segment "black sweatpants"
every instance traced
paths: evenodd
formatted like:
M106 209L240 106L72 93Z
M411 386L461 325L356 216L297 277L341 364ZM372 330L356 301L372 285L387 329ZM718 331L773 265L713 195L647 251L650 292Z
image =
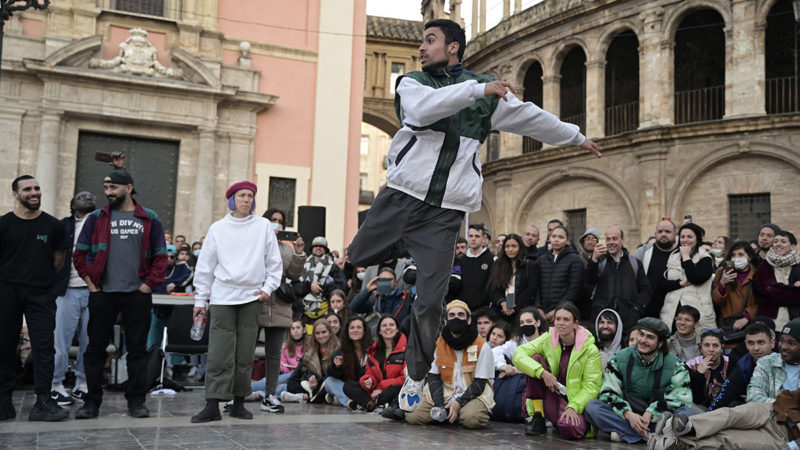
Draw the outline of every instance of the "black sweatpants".
M348 248L349 259L356 266L367 266L377 264L390 258L400 256L397 249L405 249L417 264L417 297L413 305L407 348L405 353L408 374L413 380L421 381L430 370L444 308L444 298L448 286L455 250L455 243L465 214L461 211L433 206L395 189L385 188L377 196L362 225Z
M367 403L371 400L371 396L361 387L359 381L348 381L344 383L343 388L344 393L352 400L362 407L366 407ZM388 404L393 405L396 401L402 386L396 385L392 385L378 395L376 399L376 405L381 405Z
M98 406L102 403L103 392L102 385L102 378L107 356L107 347L113 336L113 328L118 314L122 312L122 323L125 333L125 343L127 350L127 368L129 377L125 396L130 406L144 403L149 388L146 376L147 366L146 344L151 320L152 294L137 291L126 293L108 293L100 291L89 294L89 318L88 327L89 343L84 355L84 362L88 391L86 402L92 402Z
M20 364L16 353L24 314L30 338L34 375L35 393L50 395L54 366L54 339L56 304L56 292L51 288L41 288L3 282L0 282L0 306L2 310L0 317L0 405L10 400Z

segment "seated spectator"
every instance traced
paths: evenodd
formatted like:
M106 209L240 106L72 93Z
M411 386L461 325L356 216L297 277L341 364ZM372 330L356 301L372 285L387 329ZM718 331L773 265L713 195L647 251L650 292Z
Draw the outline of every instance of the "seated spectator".
M689 417L683 414L663 415L653 435L648 443L649 449L735 449L748 450L758 448L772 448L789 449L797 447L800 430L797 424L800 423L800 390L781 392L774 403L749 403L733 408L723 408L710 412Z
M674 355L667 352L666 343L669 333L669 327L658 319L648 317L639 320L637 326L638 336L637 345L621 350L611 358L604 372L601 392L598 399L590 401L586 408L586 420L601 430L610 433L612 441L624 441L631 444L647 439L663 413L683 412L690 410L692 399L688 371L683 363Z
M379 405L389 405L398 409L397 398L405 378L404 372L406 364L405 359L406 336L400 332L399 324L393 316L383 316L378 323L378 336L373 344L367 349L368 358L365 372L358 381L345 381L343 392L351 399L351 409L357 406L371 412Z
M499 372L501 377L514 375L520 372L511 362L518 346L534 340L547 331L547 324L544 317L538 309L529 307L521 310L517 318L517 323L515 329L515 334L503 344L498 346L492 346L492 350L495 370Z
M321 403L325 397L319 395L322 391L322 386L331 365L332 355L339 347L339 341L333 333L326 319L317 319L313 325L312 338L308 339L303 349L303 357L287 382L287 389L280 396L281 402L308 402Z
M708 329L716 328L716 318L711 297L711 285L714 273L712 257L704 250L700 248L704 231L701 227L690 222L682 225L679 230L679 248L671 253L668 260L665 275L666 280L680 280L680 288L667 293L659 316L664 323L671 323L679 305L687 305L696 308L700 313L700 327Z
M775 342L771 351L766 354L773 352L779 352L779 347L773 319L763 316L756 316L751 320L750 324L761 323L768 327L772 331ZM747 347L743 341L726 353L727 353L732 361L736 361L748 354Z
M368 360L372 359L371 363L378 364L368 353L368 349L373 345L373 338L365 320L360 317L353 317L345 324L343 336L339 350L334 353L324 386L326 392L325 399L326 403L336 405L346 406L353 410L357 409L358 404L351 401L344 391L344 383L349 382L358 382L365 373Z
M340 316L336 313L329 311L325 318L329 323L331 328L334 335L341 341L343 336L342 329L342 320Z
M772 245L766 252L766 256L757 269L754 276L754 289L759 297L759 315L764 315L775 320L776 331L780 331L784 324L798 316L800 309L795 307L800 303L800 256L795 248L797 241L793 234L785 231L778 231L775 235ZM769 230L766 226L762 231Z
M361 291L351 302L350 307L353 312L369 316L373 314L380 315L390 315L396 318L401 325L411 310L411 301L407 298L407 294L398 288L396 284L395 272L392 268L387 266L382 268L379 272L378 276L370 280L367 285L366 289Z
M533 293L528 287L529 274L525 247L520 236L516 234L509 234L504 241L503 251L491 267L486 285L487 294L491 307L499 312L502 317L509 321L514 319L515 312L533 304Z
M779 345L780 353L773 353L758 360L747 390L747 402L757 402L768 403L773 402L780 392L786 390L797 390L800 376L800 318L791 321L783 327Z
M472 315L472 320L475 324L479 335L488 341L489 337L489 332L497 318L493 310L487 307L476 310Z
M599 314L595 322L595 330L597 338L596 342L601 354L601 359L603 370L606 367L608 360L622 348L623 329L620 325L620 318L617 312L612 309L603 309Z
M453 423L457 421L464 427L474 429L485 428L489 420L490 412L494 406L493 393L490 380L494 377L492 352L485 341L470 324L470 310L466 303L459 300L454 300L446 305L446 324L437 340L433 363L427 377L427 383L420 403L415 411L405 414L406 421L411 424L424 425L432 421Z
M514 365L527 376L526 397L532 400L534 413L529 424L526 425L526 435L540 435L546 432L545 417L556 426L561 437L568 439L582 439L587 432L589 427L583 414L587 403L599 395L602 382L602 367L600 353L590 332L579 325L580 318L577 306L566 302L555 307L555 326L548 332L531 342L522 345L515 350Z
M352 315L349 303L346 300L346 294L341 289L334 289L330 294L328 301L329 305L329 311L338 315L342 323L347 323Z
M627 333L625 339L626 344L626 348L638 345L638 329L635 327L630 330L630 333Z
M721 408L738 406L745 403L747 392L747 388L752 376L757 362L763 357L771 354L775 341L775 333L773 329L760 322L752 322L745 330L745 343L748 353L738 360L731 370L720 391L709 407L709 411Z
M635 326L640 317L644 315L645 309L651 298L651 289L642 264L639 260L632 256L624 246L624 233L619 227L612 227L606 230L606 243L600 243L595 246L593 254L587 263L585 274L585 280L587 284L594 287L594 293L592 297L592 318L596 318L600 311L607 308L615 310L620 315L623 331Z
M756 294L753 290L753 278L757 269L753 262L757 257L755 252L746 241L738 241L732 245L721 266L717 271L712 286L712 301L720 308L722 328L737 331L744 329L753 317L757 315L759 302Z
M668 346L669 352L679 357L680 361L687 361L700 355L701 334L699 332L699 327L700 313L696 308L687 305L683 305L678 308L675 318L675 326L676 332L668 339Z
M511 331L511 325L505 321L499 320L492 325L489 331L487 341L492 349L499 347L505 344L508 340L512 338ZM505 355L501 355L506 364L511 364L512 362L510 358L506 359ZM498 373L497 376L501 376Z
M729 358L723 355L723 343L721 331L710 330L704 332L701 336L701 355L685 362L689 372L694 407L699 413L708 409L713 401L721 391L723 385L728 377L729 367Z
M335 263L335 259L330 254L327 241L323 236L313 238L311 250L312 254L306 259L303 270L303 274L294 286L297 297L302 300L304 319L308 328L310 323L325 316L329 306L327 300L332 290L335 289L333 272L338 272L339 268Z
M569 234L567 228L562 225L555 225L549 235L549 244L552 248L537 258L536 269L532 271L532 280L527 284L535 293L535 306L541 308L549 325L553 323L555 306L562 301L576 302L582 290L583 284L583 264L579 256L569 243Z

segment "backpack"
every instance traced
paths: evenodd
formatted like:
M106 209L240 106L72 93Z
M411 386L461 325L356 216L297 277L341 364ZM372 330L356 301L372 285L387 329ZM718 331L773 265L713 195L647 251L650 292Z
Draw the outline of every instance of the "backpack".
M510 377L500 378L495 378L493 385L495 405L491 412L491 420L505 422L518 423L523 422L524 398L526 387L526 381L525 374L521 373Z

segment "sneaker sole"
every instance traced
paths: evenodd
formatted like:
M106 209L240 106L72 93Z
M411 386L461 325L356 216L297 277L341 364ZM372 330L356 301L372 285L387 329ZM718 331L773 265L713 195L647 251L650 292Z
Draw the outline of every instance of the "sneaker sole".
M269 412L274 413L284 413L285 410L283 406L278 407L261 405L260 408L261 411Z

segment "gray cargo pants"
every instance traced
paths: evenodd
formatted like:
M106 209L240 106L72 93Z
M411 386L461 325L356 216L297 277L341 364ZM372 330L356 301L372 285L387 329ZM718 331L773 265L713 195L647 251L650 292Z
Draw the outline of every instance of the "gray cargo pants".
M430 370L444 306L444 298L448 286L459 228L464 218L464 212L433 206L395 189L385 188L377 196L357 234L348 248L349 259L356 266L366 266L377 264L406 252L413 258L417 266L417 297L413 305L407 348L405 352L408 374L414 380L421 381Z

